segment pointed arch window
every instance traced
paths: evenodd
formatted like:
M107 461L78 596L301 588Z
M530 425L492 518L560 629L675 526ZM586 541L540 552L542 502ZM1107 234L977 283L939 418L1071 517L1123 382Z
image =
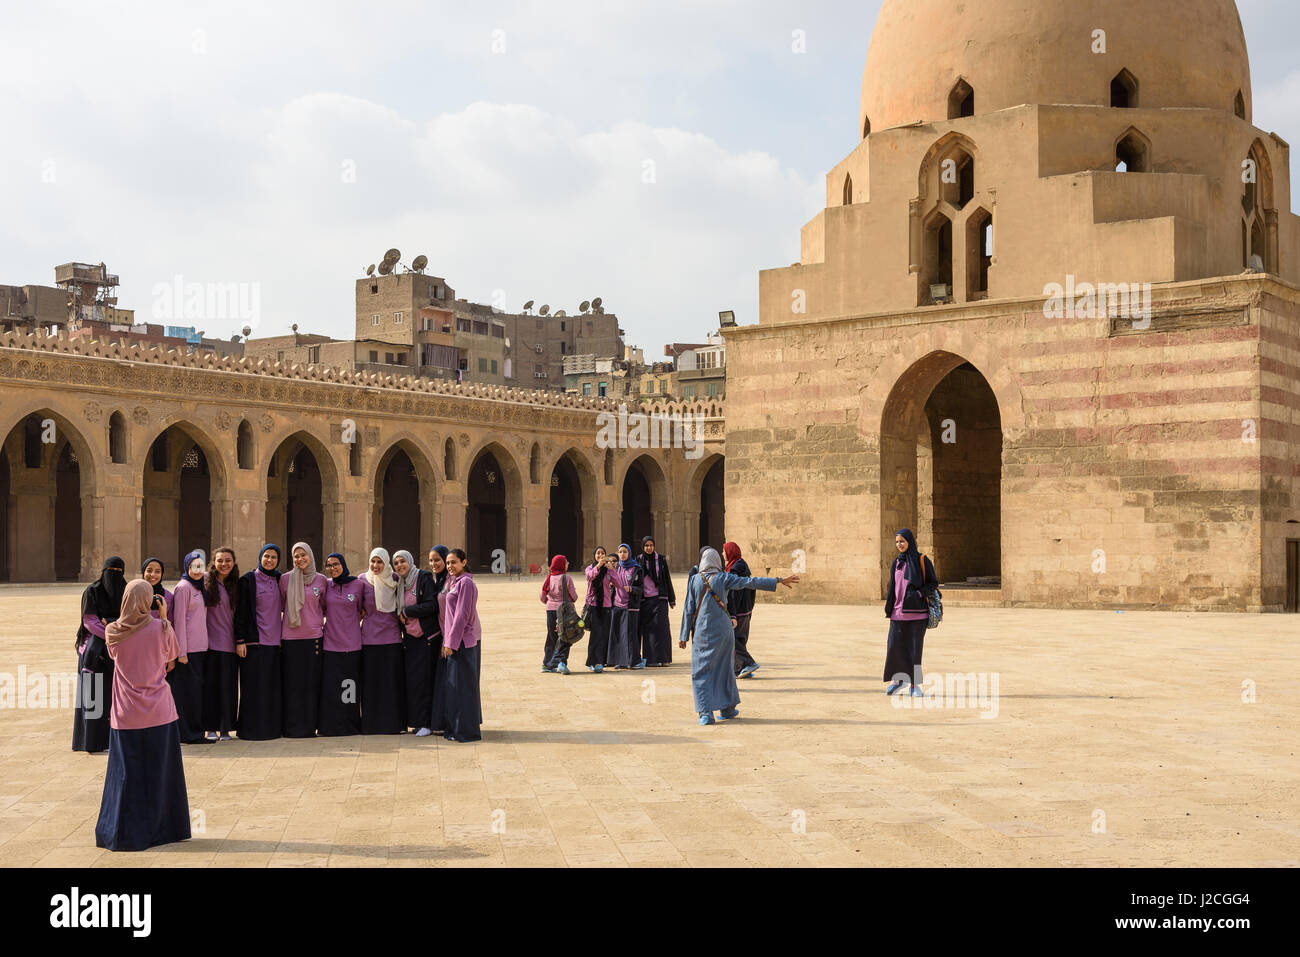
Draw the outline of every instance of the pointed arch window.
M1139 85L1135 76L1127 69L1123 69L1112 80L1110 86L1110 104L1112 108L1136 109L1139 104Z
M954 119L974 116L975 110L975 96L973 88L963 79L959 79L949 95L949 104L948 119Z
M843 189L843 205L848 206L853 204L853 187L851 175L846 174Z
M1150 142L1145 136L1135 129L1130 129L1117 142L1115 150L1115 168L1116 172L1145 173L1151 171Z

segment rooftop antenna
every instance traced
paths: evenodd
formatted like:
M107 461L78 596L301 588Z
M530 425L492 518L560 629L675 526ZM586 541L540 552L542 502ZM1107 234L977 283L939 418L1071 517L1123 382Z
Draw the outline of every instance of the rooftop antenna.
M547 316L550 310L549 304L545 304L539 308L539 314L542 316Z
M245 325L242 329L243 336L246 340L251 334L252 330L251 326Z
M579 306L581 314L586 314L590 310L591 304L589 300L584 300Z
M382 276L386 276L392 273L393 268L391 263L385 260L378 265L378 273Z
M366 268L366 273L367 277L371 277L375 274L376 268L376 264L371 264Z
M531 314L531 311L534 305L534 300L529 300L523 305L522 310L525 314Z
M559 317L564 318L567 314L565 310L561 309L554 313L554 317Z
M428 263L428 257L422 254L416 257L412 264L412 269L418 273L423 273Z
M395 248L390 248L385 254L382 261L391 267L399 262L401 254L399 249Z

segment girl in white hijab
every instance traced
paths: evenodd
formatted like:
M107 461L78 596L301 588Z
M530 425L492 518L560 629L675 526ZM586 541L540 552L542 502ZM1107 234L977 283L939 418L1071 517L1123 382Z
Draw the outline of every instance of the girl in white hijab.
M398 734L406 731L405 680L401 623L397 615L405 596L402 582L392 568L389 553L384 548L374 548L370 554L370 567L365 576L367 587L365 591L366 615L362 625L362 734Z
M291 557L299 548L307 554L307 568L300 568L297 561L291 558L292 567L287 576L285 611L286 623L292 628L299 628L301 624L301 615L305 600L305 590L314 580L317 574L316 561L311 547L305 542L294 543L290 551Z

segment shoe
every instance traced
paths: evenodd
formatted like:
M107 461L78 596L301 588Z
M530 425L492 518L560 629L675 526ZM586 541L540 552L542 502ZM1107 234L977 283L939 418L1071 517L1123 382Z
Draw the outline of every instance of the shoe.
M544 665L541 669L541 673L555 673L557 669L549 667Z
M699 725L704 726L715 724L716 722L711 712L700 713L699 720Z
M230 741L234 739L231 734L227 732L222 732L217 740L222 741Z
M667 667L670 663L671 662L660 662L657 667Z
M761 667L757 662L743 667L737 676L739 678L748 678Z
M643 669L647 667L646 659L641 659L638 663L631 666L633 670Z
M892 695L898 691L902 686L904 682L895 680L885 690L885 695Z
M567 665L567 663L562 661L563 662L558 663L554 670L560 674L567 675L571 674L570 670Z
M738 717L738 708L734 708L727 710L723 710L719 712L719 718L726 720L732 719Z
M924 693L920 686L913 685L910 690L910 695L913 697L919 697L924 698Z
M430 736L432 733L431 729L427 727L422 727L416 731L416 736L422 737L425 736Z
M205 738L206 742L215 742L219 740L218 736L216 732L210 731L206 733Z
M594 673L603 673L604 665L588 665L588 670Z

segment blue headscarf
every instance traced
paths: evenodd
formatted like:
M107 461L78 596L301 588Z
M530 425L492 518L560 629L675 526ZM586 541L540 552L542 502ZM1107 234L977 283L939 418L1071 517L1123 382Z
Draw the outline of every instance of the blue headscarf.
M196 558L201 559L206 565L206 555L204 551L200 549L190 551L186 554L183 560L183 580L189 580L192 585L201 591L204 591L206 569L197 580L190 575L190 565Z
M622 567L629 570L638 566L637 557L626 543L622 543L617 547L620 549L628 549L629 555L627 560L620 559L618 564Z
M432 547L430 551L438 553L444 562L444 570L440 573L433 573L435 587L434 594L440 594L444 586L449 574L445 564L450 551L448 547L439 544Z
M326 556L326 562L331 558L337 558L342 566L342 572L338 577L330 580L341 589L355 580L356 576L351 575L344 556L340 553L335 552Z
M259 553L257 569L266 575L277 580L281 577L282 573L278 566L283 559L282 551L279 546L271 543L268 543L263 545ZM277 569L269 571L261 567L262 556L269 550L275 552L277 557Z
M904 528L896 531L896 536L901 536L908 542L908 549L898 555L894 562L894 568L906 567L905 579L915 587L921 587L924 583L924 576L919 553L914 534L910 529Z

